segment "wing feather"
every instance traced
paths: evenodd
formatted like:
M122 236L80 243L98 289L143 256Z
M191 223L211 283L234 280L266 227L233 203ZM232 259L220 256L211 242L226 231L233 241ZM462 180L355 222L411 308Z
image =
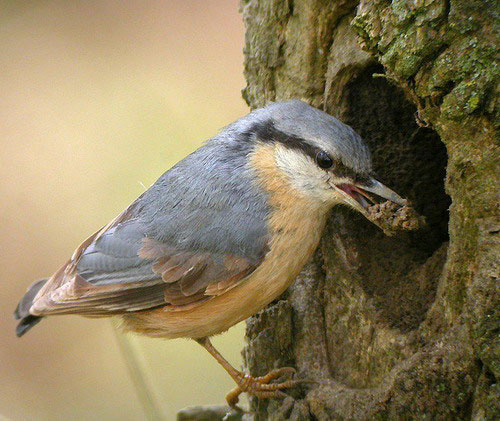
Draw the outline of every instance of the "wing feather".
M81 314L91 316L101 316L139 311L160 306L185 306L203 302L232 288L253 271L260 262L252 262L247 258L227 254L179 250L147 236L136 227L131 227L137 221L127 219L127 211L88 239L75 251L72 258L53 276L36 296L30 312L35 315L62 314ZM130 236L124 241L124 231Z
M247 166L246 154L252 151L253 146L234 142L229 133L208 142L168 171L124 212L81 244L68 262L47 281L34 298L30 313L39 316L58 313L78 313L95 316L144 310L164 305L173 311L180 306L193 306L231 289L258 267L268 250L269 244L267 222L269 211L266 195L257 189L253 173Z

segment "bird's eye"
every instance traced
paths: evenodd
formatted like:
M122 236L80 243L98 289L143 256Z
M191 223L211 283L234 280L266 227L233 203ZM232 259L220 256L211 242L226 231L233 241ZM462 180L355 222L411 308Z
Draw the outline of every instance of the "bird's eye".
M316 156L316 161L318 166L323 169L327 169L331 167L333 165L333 161L329 154L324 151L320 151Z

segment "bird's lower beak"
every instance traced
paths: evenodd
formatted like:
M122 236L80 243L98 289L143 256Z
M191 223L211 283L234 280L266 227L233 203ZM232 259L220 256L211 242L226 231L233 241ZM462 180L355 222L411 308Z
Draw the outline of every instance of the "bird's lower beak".
M377 196L380 198L388 200L402 206L406 205L406 201L396 193L378 181L372 178L368 182L361 184L340 184L335 186L344 197L345 202L349 204L354 208L366 216L368 213L367 209L372 205L378 202L373 195Z

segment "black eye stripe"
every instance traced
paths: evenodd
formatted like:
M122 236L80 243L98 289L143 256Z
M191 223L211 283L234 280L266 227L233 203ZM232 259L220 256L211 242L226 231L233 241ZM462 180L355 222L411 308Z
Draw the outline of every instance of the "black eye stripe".
M332 171L336 176L349 178L357 181L368 180L369 177L355 172L354 170L344 165L340 160L330 156L326 152L321 149L311 145L302 138L282 132L276 128L272 120L267 120L263 122L255 123L242 135L250 139L255 135L260 141L267 143L273 142L280 143L289 148L299 150L308 156L319 165L317 159L318 154L323 153L327 154L332 160L332 165L328 168L324 168Z
M317 154L320 150L306 142L302 138L282 132L276 128L272 120L267 120L264 122L254 124L244 135L250 136L254 134L261 141L266 142L273 142L280 143L289 148L299 150L301 151L314 160Z

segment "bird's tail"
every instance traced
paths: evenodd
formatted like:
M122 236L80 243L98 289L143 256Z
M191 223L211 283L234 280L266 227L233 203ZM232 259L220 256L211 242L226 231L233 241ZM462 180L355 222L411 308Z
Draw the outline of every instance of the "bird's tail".
M36 282L32 284L24 296L20 301L15 310L14 313L15 318L20 321L16 329L16 333L18 337L22 336L25 333L40 321L42 317L38 316L31 315L29 311L33 303L35 297L43 286L47 281L47 278Z

